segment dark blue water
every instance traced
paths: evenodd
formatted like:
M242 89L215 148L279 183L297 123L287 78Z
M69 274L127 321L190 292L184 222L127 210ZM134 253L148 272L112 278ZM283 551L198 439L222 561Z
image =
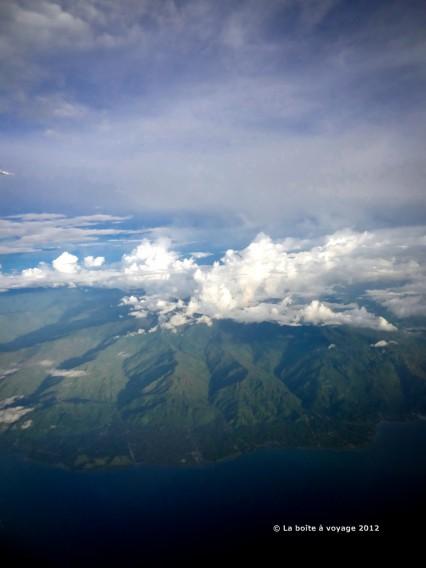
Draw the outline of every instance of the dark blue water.
M59 566L91 564L116 558L121 566L136 565L133 559L174 552L177 548L189 555L195 551L257 544L263 546L298 536L272 533L273 524L310 523L379 523L381 535L391 536L421 528L415 517L426 505L426 421L413 423L384 423L379 426L375 440L368 448L342 451L297 449L291 450L266 449L232 460L213 465L187 468L147 467L89 472L72 472L33 463L15 457L3 456L0 460L0 527L2 554Z

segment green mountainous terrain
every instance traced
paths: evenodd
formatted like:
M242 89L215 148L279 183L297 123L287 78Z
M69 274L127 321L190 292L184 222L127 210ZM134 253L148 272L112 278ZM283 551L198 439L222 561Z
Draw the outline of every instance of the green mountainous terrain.
M241 324L227 320L218 321L211 325L189 325L178 329L177 333L164 330L140 334L136 330L156 323L129 317L126 308L119 305L123 292L116 290L59 288L4 293L0 297L0 444L36 459L77 468L126 465L139 462L186 464L217 460L251 450L261 445L298 446L344 448L365 445L374 434L376 424L382 419L405 419L426 414L426 335L421 328L388 333L342 326L311 326L289 327L272 324ZM373 346L384 338L388 343L383 347Z

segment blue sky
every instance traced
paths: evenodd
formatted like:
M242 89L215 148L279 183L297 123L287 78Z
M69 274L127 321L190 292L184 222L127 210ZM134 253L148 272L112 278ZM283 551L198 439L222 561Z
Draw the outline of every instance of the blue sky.
M425 212L425 191L426 9L424 2L402 1L275 0L227 2L216 1L106 0L3 0L0 7L0 168L16 173L13 177L0 176L1 215L42 212L82 215L100 213L135 216L149 225L206 224L214 229L254 234L261 228L278 236L353 227L358 229L423 223Z

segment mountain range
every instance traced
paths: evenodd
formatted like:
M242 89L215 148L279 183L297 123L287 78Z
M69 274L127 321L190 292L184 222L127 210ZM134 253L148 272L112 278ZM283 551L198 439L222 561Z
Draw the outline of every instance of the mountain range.
M121 466L138 463L193 464L219 460L267 445L342 448L363 446L370 441L378 421L393 419L402 420L426 414L426 336L423 328L404 329L392 334L345 326L282 326L270 323L243 324L228 320L214 321L212 325L197 324L183 326L176 331L160 329L148 334L154 322L130 317L120 302L123 293L118 290L70 288L5 292L0 299L0 445L36 459L75 468Z

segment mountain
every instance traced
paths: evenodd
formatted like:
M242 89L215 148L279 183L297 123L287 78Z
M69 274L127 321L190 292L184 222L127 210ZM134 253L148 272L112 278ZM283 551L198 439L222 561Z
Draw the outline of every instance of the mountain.
M41 460L78 468L125 465L137 462L186 464L217 460L269 444L287 447L301 446L343 448L365 445L374 434L376 424L383 419L405 419L426 413L426 335L422 329L386 334L370 330L341 326L311 326L291 327L272 324L242 324L225 320L210 325L185 325L176 332L161 330L150 333L137 333L138 329L148 322L129 317L125 307L119 305L123 293L117 290L74 289L11 291L0 296L0 444Z

